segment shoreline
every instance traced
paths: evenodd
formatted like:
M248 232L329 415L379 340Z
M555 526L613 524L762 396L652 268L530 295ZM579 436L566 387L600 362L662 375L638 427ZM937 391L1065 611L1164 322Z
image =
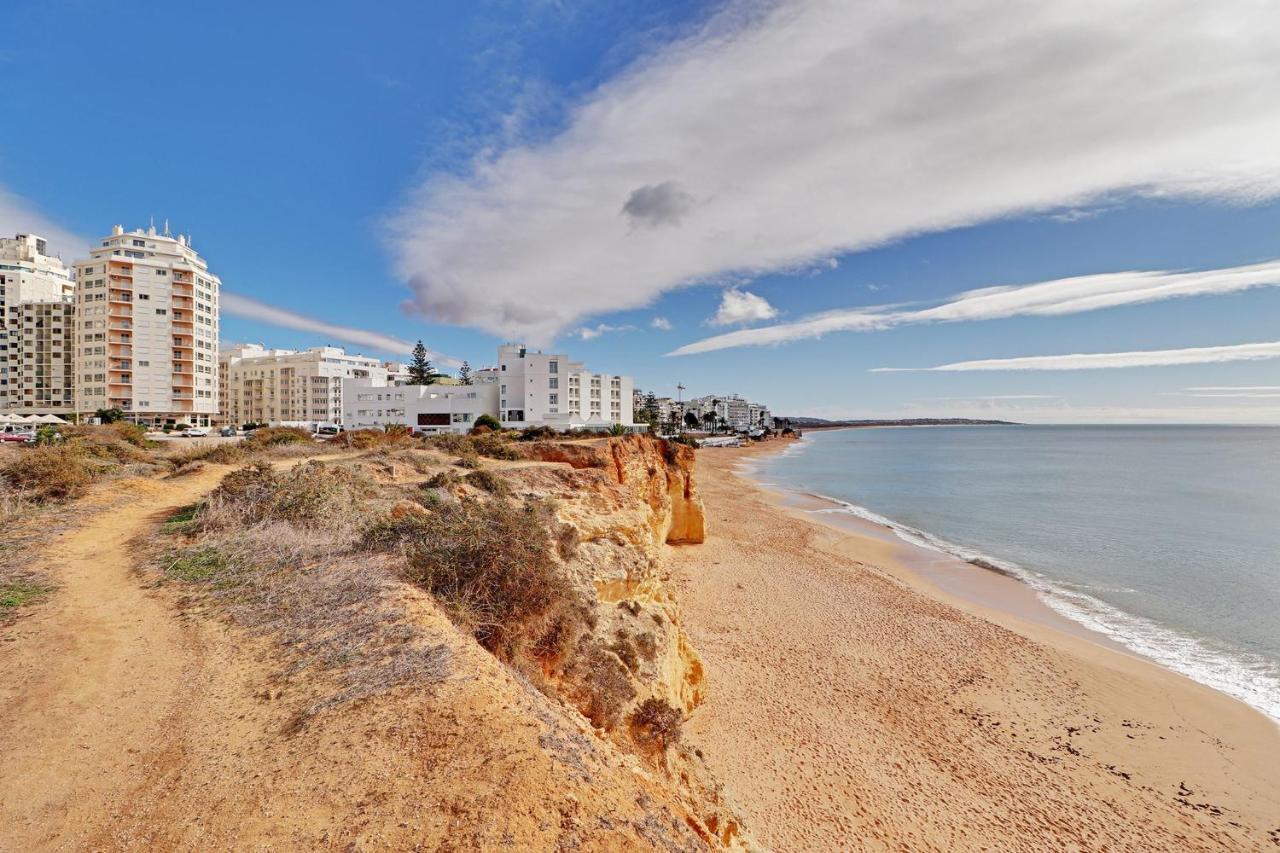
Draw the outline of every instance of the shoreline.
M758 475L758 459L802 445L803 437L780 450L757 444L753 452L743 453L734 471L762 491L781 497L783 506L810 520L854 535L884 538L900 547L888 568L926 593L1016 630L1027 622L1084 640L1154 666L1170 674L1216 692L1259 713L1280 730L1280 719L1228 690L1195 677L1154 656L1150 656L1054 607L1034 582L980 554L973 560L947 549L944 539L937 545L911 540L916 535L935 540L931 533L900 525L886 518L882 522L859 513L879 514L835 498L762 481Z
M739 469L745 461L796 445L781 441L699 452L698 479L708 507L710 536L700 549L677 550L671 567L681 589L687 629L705 661L710 683L707 700L686 725L760 841L776 849L843 848L973 849L985 846L1180 849L1261 847L1271 838L1280 797L1280 727L1247 704L1177 674L1054 612L1022 581L948 557L947 571L926 564L936 556L869 522L844 513L814 513L831 505L758 483Z

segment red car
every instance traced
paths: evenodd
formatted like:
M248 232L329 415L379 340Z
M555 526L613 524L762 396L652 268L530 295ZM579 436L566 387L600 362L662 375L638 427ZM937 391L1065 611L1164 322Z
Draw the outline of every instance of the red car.
M27 443L32 443L36 440L36 436L34 432L4 432L0 434L0 442Z

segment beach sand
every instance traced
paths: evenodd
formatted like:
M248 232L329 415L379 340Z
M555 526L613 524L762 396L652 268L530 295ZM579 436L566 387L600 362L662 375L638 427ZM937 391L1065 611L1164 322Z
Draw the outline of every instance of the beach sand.
M778 440L748 448L699 451L698 484L707 504L710 537L701 546L676 550L670 567L680 590L687 629L706 663L709 696L685 726L688 739L705 753L757 840L778 850L1280 850L1280 727L1256 710L1112 646L1053 613L1019 582L972 566L959 575L870 525L844 527L752 482L735 470L745 459L782 447Z

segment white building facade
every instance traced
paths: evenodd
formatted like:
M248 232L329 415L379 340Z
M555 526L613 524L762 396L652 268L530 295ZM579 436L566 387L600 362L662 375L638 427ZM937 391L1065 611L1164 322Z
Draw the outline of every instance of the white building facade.
M222 410L218 420L227 424L263 423L274 425L348 425L344 402L344 382L354 379L386 384L391 364L372 357L348 354L341 348L325 346L300 351L267 348L252 344L228 350L222 354L220 369Z
M75 410L86 415L101 409L120 408L129 420L151 426L184 423L208 427L219 412L218 354L220 281L183 235L158 234L154 227L127 232L119 225L90 252L90 258L76 263Z
M546 354L530 350L522 345L507 344L499 347L499 419L504 427L519 429L534 426L545 426L564 431L575 429L607 429L616 424L626 428L636 428L633 419L633 382L632 377L591 372L580 362L571 362L564 354Z
M74 326L71 301L74 293L74 278L61 260L48 254L47 240L37 235L18 234L13 238L0 238L0 410L23 414L70 414L74 408L73 370Z
M410 385L382 379L360 378L343 380L344 425L347 429L382 428L392 424L403 424L416 432L428 435L469 432L481 414L497 418L499 403L498 370L489 369L473 372L473 385L452 384Z

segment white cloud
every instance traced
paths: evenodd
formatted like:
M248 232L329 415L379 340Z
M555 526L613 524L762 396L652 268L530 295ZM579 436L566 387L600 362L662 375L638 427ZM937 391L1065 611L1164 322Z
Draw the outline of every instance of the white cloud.
M650 323L651 328L662 331L670 331L673 327L671 323L666 317L660 316L654 316Z
M674 350L670 355L686 355L742 346L775 345L841 331L874 331L910 324L987 320L1029 315L1044 316L1069 314L1184 297L1228 294L1254 288L1280 285L1280 259L1261 263L1201 271L1128 271L1064 278L1020 286L996 286L964 292L935 307L905 311L886 308L857 308L824 312L785 324L741 330L696 341Z
M589 341L599 337L604 334L614 332L621 332L634 331L635 327L631 325L613 325L605 323L600 323L593 327L582 327L576 330L574 334L582 341Z
M1184 389L1187 392L1280 392L1280 386L1203 386L1199 387L1192 387Z
M58 225L37 211L34 205L27 200L0 187L0 237L11 237L17 234L36 234L48 240L50 253L61 257L68 266L75 261L87 257L91 241Z
M406 358L414 346L413 342L379 332L335 324L282 308L272 306L224 289L220 295L221 308L225 313L246 319L279 327L314 333L322 335L327 339L366 348L377 353ZM447 366L458 366L460 361L434 352L429 354L433 360Z
M1166 366L1260 360L1280 358L1280 342L1263 343L1167 350L1037 356L967 361L922 368L872 368L870 372L952 372L1030 370L1076 370Z
M728 288L723 292L721 302L715 315L707 320L710 325L721 326L755 322L771 319L777 316L778 312L766 299L756 294L734 288Z
M700 33L664 47L588 94L568 115L563 131L547 140L482 153L464 175L439 174L419 187L392 222L398 271L412 286L411 308L435 319L544 342L589 315L643 307L673 287L811 266L822 259L908 237L1032 211L1053 212L1140 195L1209 197L1255 202L1280 195L1280 104L1274 77L1280 62L1280 3L1267 0L1048 0L972 0L962 3L805 0L778 4L740 0L712 18ZM654 204L640 204L642 228L623 209L646 187Z

